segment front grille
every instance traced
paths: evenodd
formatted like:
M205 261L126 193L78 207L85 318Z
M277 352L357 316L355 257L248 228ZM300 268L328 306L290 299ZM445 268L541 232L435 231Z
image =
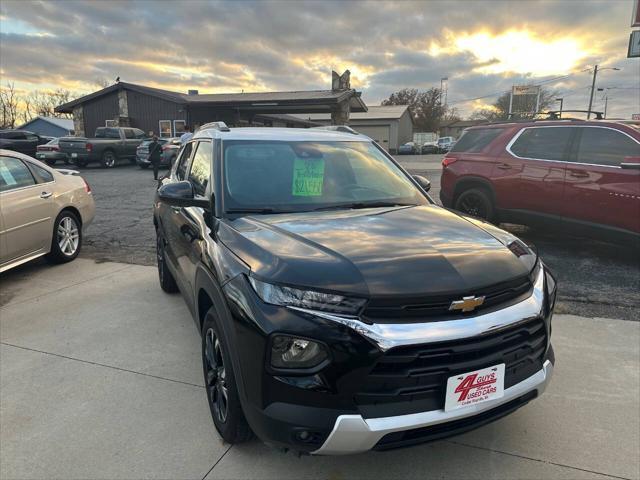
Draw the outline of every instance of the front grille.
M535 319L499 332L469 339L393 348L386 352L372 369L354 398L364 418L373 418L407 414L442 409L444 404L447 379L452 376L504 363L505 367L505 390L541 370L547 342L546 328L543 319Z
M528 275L512 280L482 288L442 295L416 298L391 299L371 298L363 314L364 319L372 323L390 323L396 321L422 321L429 319L443 321L468 315L472 315L495 308L504 308L509 304L517 302L530 295L532 288L532 282ZM484 303L472 312L464 313L457 311L448 311L452 301L460 300L465 296L485 297Z

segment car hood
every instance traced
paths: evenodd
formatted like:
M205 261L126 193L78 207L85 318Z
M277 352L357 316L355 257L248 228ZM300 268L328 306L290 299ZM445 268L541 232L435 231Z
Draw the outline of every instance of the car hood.
M364 209L356 210L249 216L221 223L218 233L220 240L250 267L253 275L267 281L367 296L414 295L443 294L479 288L528 275L530 268L495 236L459 215L434 205Z

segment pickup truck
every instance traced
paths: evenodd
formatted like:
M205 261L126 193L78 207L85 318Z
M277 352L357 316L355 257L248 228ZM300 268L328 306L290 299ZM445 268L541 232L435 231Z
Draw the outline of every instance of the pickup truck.
M92 162L98 162L105 168L114 167L119 159L126 159L135 165L137 148L147 136L141 129L125 127L98 127L93 138L77 137L63 137L59 139L59 147L61 152L66 154L71 162L79 167L83 167Z

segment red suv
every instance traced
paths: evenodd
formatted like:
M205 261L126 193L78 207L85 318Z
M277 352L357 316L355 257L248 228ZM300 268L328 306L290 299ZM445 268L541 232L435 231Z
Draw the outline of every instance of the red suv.
M640 130L635 126L614 122L600 121L556 120L515 123L490 124L467 129L451 151L444 157L440 197L443 205L487 220L530 224L558 220L565 225L571 225L572 231L586 231L594 227L611 233L640 235Z

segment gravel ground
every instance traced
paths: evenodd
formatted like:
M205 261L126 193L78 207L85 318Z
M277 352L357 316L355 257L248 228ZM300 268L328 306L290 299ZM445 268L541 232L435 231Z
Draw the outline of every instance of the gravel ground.
M557 308L557 312L588 316L639 320L638 295L640 288L640 252L622 246L516 225L501 225L537 247L543 259L558 276L560 293ZM134 166L123 165L110 170L95 167L82 170L82 174L92 186L96 202L96 218L87 231L82 256L101 261L115 261L145 265L155 265L155 235L152 222L152 202L156 184L150 170L141 170ZM412 173L427 176L432 182L431 195L438 202L440 180L439 155L401 156L397 159Z

